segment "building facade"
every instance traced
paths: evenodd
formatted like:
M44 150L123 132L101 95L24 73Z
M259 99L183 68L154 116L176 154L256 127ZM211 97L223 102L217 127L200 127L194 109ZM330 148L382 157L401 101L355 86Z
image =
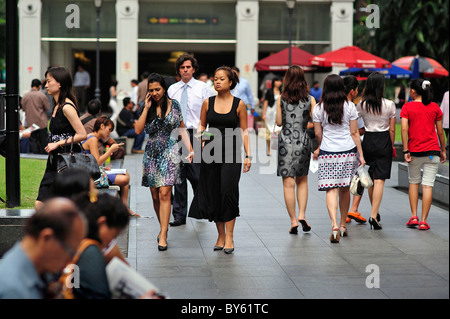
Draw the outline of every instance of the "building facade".
M103 0L100 12L100 80L103 101L108 99L108 88L112 80L118 80L118 87L124 91L131 91L131 79L139 79L143 71L156 72L166 75L175 75L174 61L181 51L194 53L200 64L200 72L210 73L220 65L236 65L241 69L241 76L249 81L256 97L258 88L258 73L253 66L258 60L287 47L289 42L289 18L285 0ZM96 11L93 0L19 0L19 41L20 95L27 91L33 78L42 78L48 66L64 65L74 72L78 63L83 63L91 75L91 89L93 94L95 87ZM353 32L353 0L297 0L292 19L292 43L313 54L318 54L352 44Z

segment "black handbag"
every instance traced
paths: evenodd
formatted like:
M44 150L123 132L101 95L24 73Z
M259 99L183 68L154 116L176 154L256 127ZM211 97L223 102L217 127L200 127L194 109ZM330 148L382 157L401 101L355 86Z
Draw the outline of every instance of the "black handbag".
M57 172L59 173L67 169L73 168L80 169L87 171L95 181L101 176L101 172L98 163L95 158L92 154L88 153L81 147L81 152L73 152L73 136L72 138L70 150L68 153L58 153L56 157L57 157ZM67 142L67 138L64 148L66 150Z

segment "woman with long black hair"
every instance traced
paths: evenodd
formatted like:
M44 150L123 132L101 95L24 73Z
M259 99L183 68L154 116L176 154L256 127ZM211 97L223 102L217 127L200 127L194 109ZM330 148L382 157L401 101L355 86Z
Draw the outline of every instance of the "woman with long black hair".
M54 107L49 126L50 135L48 144L44 149L49 155L45 172L39 188L38 196L35 202L35 210L39 209L45 200L50 197L50 188L57 174L57 152L69 152L72 141L74 150L80 152L81 148L78 143L86 139L87 135L84 127L79 117L79 112L76 99L73 90L73 83L71 73L64 67L51 67L45 73L47 93L53 97L53 103ZM63 148L67 145L66 149Z
M167 250L167 235L170 217L171 207L171 193L173 185L180 183L180 167L181 157L179 153L179 146L177 142L178 136L181 135L183 141L188 149L190 149L190 153L187 159L191 162L194 154L192 146L190 142L188 134L185 128L180 106L178 101L170 99L167 94L167 88L163 77L156 73L152 73L148 78L148 89L145 101L145 106L139 119L135 125L135 133L139 134L144 131L149 135L149 139L145 148L143 159L143 167L142 186L149 187L153 200L153 204L160 226L160 232L157 237L158 245L158 250L162 251Z
M348 102L343 81L339 75L331 74L325 78L321 100L313 110L313 118L315 134L320 147L314 153L314 158L319 160L318 191L326 191L326 203L332 226L332 231L329 242L338 243L341 236L348 236L346 225L346 219L350 202L349 185L358 165L365 165L357 123L357 112L354 104ZM340 223L338 225L337 216L338 205L341 213Z
M385 82L384 74L375 72L370 74L366 82L362 95L361 101L357 106L358 115L363 118L365 127L364 139L362 143L362 147L366 162L369 166L369 174L371 177L374 185L368 189L369 196L372 206L371 214L369 220L370 228L381 229L379 209L383 194L385 180L390 178L392 162L393 147L395 139L396 107L394 102L384 98Z

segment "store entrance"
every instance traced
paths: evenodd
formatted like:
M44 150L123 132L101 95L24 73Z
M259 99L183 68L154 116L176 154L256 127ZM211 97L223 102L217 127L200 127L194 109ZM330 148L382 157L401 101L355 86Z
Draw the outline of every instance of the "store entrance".
M116 79L116 51L100 51L100 69L99 86L101 94L102 112L108 112L108 106L110 97L109 95L109 91L112 81ZM73 75L77 70L78 63L82 63L87 71L89 72L91 84L88 91L87 100L88 101L95 98L96 80L96 50L78 50L74 53L79 53L82 55L76 55L74 66Z
M149 73L155 72L165 76L176 76L175 63L177 55L172 52L139 52L139 76L141 76L144 71L151 72ZM234 52L195 52L195 57L198 61L199 67L195 75L196 77L201 73L206 73L211 76L217 67L225 65L232 67L234 66L235 60Z

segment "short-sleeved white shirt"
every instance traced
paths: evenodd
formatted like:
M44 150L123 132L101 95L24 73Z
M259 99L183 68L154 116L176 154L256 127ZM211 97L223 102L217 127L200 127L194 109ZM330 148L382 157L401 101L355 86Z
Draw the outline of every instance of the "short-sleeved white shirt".
M344 104L344 112L341 125L328 123L328 117L321 102L314 108L313 115L313 122L321 123L323 132L322 135L322 141L320 147L321 150L332 152L338 152L350 150L356 146L352 138L350 128L350 120L357 120L358 116L356 106L351 102L346 101Z
M381 114L375 114L371 112L367 112L362 106L360 101L357 106L357 111L359 116L363 118L366 132L383 132L389 130L390 126L390 119L396 117L396 107L394 102L390 100L382 98Z

